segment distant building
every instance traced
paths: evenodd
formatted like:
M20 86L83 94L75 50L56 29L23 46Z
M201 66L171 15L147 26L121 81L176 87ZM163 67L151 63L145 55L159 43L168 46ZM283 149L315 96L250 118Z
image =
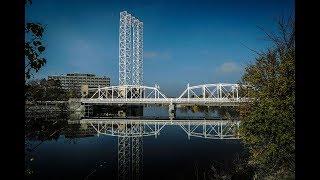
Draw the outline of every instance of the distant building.
M73 74L48 76L48 79L60 80L61 85L63 89L68 90L76 90L78 91L83 90L84 86L86 90L89 88L97 88L98 86L103 87L110 86L110 78L103 76L105 77L99 77L94 74L93 74L73 73L71 73Z

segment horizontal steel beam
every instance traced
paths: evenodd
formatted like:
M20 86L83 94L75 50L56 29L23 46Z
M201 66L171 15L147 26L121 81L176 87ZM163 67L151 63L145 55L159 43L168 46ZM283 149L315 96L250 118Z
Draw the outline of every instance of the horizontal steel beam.
M84 119L77 121L68 121L69 124L72 124L73 122L77 124L84 124L88 123L99 124L104 124L115 123L128 124L132 123L137 124L156 124L154 123L161 125L165 124L178 125L188 125L189 123L192 125L200 125L204 124L217 125L226 125L231 123L232 124L237 124L241 122L238 120L232 120L234 121L228 120L157 120L149 119L151 120L146 119L142 120L138 119L110 119L106 118L104 119Z
M81 99L81 103L90 104L172 104L191 105L195 104L202 105L208 105L227 106L238 106L239 103L249 101L249 99L243 99L221 98L170 98L166 98L168 99L160 98L98 98L94 99Z

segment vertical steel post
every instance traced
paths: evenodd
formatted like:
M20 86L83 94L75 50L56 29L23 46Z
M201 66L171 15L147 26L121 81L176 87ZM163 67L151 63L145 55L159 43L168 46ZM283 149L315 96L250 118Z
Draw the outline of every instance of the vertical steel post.
M236 90L237 102L239 100L238 93L238 91L239 87L237 83L237 87L236 85L237 89Z
M98 96L99 100L101 97L100 93L101 95L100 84L98 87L98 92L99 98Z
M202 89L203 100L205 100L205 84L204 86L203 84Z
M222 87L221 89L222 85L220 83L219 86L220 98L224 97L222 95Z
M189 95L190 96L189 88L189 84L188 82L187 87L188 99L188 103L189 101L189 97L190 99Z

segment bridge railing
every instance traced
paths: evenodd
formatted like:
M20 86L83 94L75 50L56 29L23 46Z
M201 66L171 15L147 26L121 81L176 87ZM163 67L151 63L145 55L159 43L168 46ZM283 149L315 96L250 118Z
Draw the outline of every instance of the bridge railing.
M157 99L151 98L131 98L133 99L127 98L128 99L122 98L124 99L116 98L113 99L109 98L98 98L96 99L82 99L81 102L86 103L94 103L101 104L105 103L118 104L116 103L123 104L128 104L132 103L132 104L136 103L143 104L151 103L156 104L169 104L171 101L171 99L166 99L162 98Z
M239 98L177 98L176 97L175 102L181 102L179 103L184 102L239 102Z

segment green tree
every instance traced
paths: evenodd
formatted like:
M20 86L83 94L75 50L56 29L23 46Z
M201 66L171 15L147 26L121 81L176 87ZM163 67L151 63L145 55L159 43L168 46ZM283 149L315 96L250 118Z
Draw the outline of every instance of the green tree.
M275 45L263 52L258 52L255 63L248 66L242 78L241 83L254 87L246 90L255 101L248 103L242 103L239 107L240 114L243 118L241 125L241 133L244 143L247 144L251 155L249 159L249 164L255 168L255 176L259 179L294 179L295 167L295 25L294 18L290 17L288 19L282 18L277 19L278 31L269 33L264 31L269 38Z
M60 100L68 100L68 96L66 91L62 89L62 87L60 81L58 80L49 79L49 80L44 79L38 80L40 79L35 79L30 81L29 81L26 86L26 91L27 99L32 100L40 101L44 101L49 100L47 101Z
M25 75L25 79L27 80L31 78L32 75L33 77L33 73L32 71L38 72L42 66L43 67L46 63L46 59L42 57L41 56L44 51L45 51L45 47L42 44L44 29L43 25L39 23L29 22L28 21L25 25ZM27 6L28 2L32 5L32 0L26 0L25 3Z

